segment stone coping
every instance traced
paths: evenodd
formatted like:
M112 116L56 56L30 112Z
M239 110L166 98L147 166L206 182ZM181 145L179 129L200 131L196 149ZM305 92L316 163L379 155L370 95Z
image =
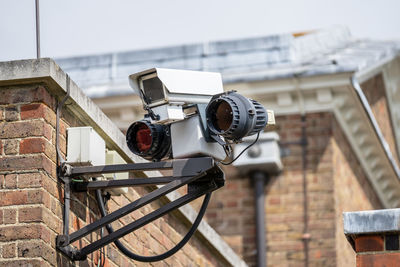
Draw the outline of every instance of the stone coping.
M383 209L381 210L360 211L354 212L344 212L343 214L344 232L346 236L380 233L391 232L400 232L400 209Z
M34 59L0 62L0 86L10 86L26 84L41 83L46 85L51 91L51 93L60 99L64 97L67 91L67 74L57 65L53 59L47 58ZM145 160L133 154L127 147L124 134L119 129L101 110L89 97L84 94L74 81L70 80L70 97L67 101L68 105L66 108L81 119L87 125L93 127L105 141L108 148L116 151L128 162L144 162ZM229 263L233 266L248 266L231 248L205 221L202 221L196 233L200 238L206 241L206 245L210 246ZM197 213L191 206L184 206L176 210L186 223L192 224L196 217ZM172 201L179 197L179 193L174 192L166 195L167 201ZM145 174L155 176L160 175L160 172L145 172Z

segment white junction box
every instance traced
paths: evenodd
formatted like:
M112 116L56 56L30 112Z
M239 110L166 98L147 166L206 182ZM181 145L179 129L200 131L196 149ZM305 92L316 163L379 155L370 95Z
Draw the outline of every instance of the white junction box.
M279 143L279 135L275 132L261 132L257 143L245 151L233 164L234 166L238 168L241 173L246 173L257 170L266 172L272 175L278 174L282 170L283 166L281 160L280 150ZM234 150L234 159L247 147L255 141L257 135L255 135L244 138L242 143L235 145Z
M107 150L106 155L106 163L107 165L118 164L126 164L126 161L115 151L111 150ZM128 172L124 172L122 173L112 173L104 174L104 176L107 180L120 179L129 179L129 174ZM114 188L106 190L108 192L112 195L119 195L128 193L128 188L126 187L120 187L118 188Z
M105 142L97 133L92 127L75 127L67 129L67 163L73 165L90 166L105 165Z

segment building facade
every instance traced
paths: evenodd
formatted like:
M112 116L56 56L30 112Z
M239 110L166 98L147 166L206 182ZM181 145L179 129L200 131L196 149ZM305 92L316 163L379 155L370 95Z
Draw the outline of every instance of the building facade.
M101 216L94 192L78 192L74 189L68 197L57 166L58 159L65 158L67 147L67 127L91 126L105 142L107 149L115 151L128 163L138 163L144 160L132 154L127 147L124 135L60 68L52 59L39 59L4 62L0 62L0 266L246 266L246 264L205 221L200 224L197 231L187 244L174 255L163 260L150 263L131 259L126 251L124 253L112 243L101 249L90 253L79 261L72 261L57 249L57 245L63 240L56 241L58 236L71 234L98 220ZM191 207L186 205L153 221L119 239L128 251L138 255L149 256L162 254L179 243L189 230L196 217L196 211ZM152 202L122 217L112 223L114 229L119 229L135 222L165 205L181 197L177 192L156 199ZM132 203L156 188L148 187L130 187L127 193L113 196L107 203L107 212L113 212ZM96 230L71 243L74 248L81 249L99 240L107 235L106 231ZM131 174L135 177L162 176L158 171ZM63 106L59 121L57 115L58 105L67 94L67 101ZM57 156L57 127L59 131L59 156Z
M287 34L248 39L178 46L156 49L55 60L123 132L135 120L141 119L143 113L139 97L132 94L128 84L128 75L151 67L159 67L222 72L225 90L235 90L258 101L276 113L276 127L266 129L278 132L283 152L282 158L284 169L279 176L270 176L266 182L265 199L266 258L268 266L355 266L355 253L343 233L342 212L400 207L399 163L400 133L400 68L399 47L398 43L354 39L346 29L340 27L297 35ZM206 214L206 221L239 256L250 266L257 266L256 230L254 200L254 186L251 178L241 175L237 168L229 165L226 170L226 186L214 193ZM227 262L212 262L207 264L223 265ZM2 155L6 155L4 142Z

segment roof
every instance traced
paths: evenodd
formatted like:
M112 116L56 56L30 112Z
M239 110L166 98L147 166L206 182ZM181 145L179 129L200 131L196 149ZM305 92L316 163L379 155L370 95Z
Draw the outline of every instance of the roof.
M346 27L334 27L313 32L297 37L291 34L281 34L262 37L184 45L144 50L121 52L87 56L55 59L56 61L77 83L90 97L102 97L110 95L128 94L133 92L128 83L128 75L153 67L220 72L225 83L258 81L300 76L307 76L345 72L359 71L372 65L384 58L399 53L400 43L390 41L360 40L353 38Z

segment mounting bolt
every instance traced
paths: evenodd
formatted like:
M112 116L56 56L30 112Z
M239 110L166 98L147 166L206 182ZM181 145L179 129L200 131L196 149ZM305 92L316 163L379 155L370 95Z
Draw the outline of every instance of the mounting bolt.
M67 246L69 242L68 241L68 237L65 235L58 235L56 239L56 242L57 246L64 247L62 246Z

